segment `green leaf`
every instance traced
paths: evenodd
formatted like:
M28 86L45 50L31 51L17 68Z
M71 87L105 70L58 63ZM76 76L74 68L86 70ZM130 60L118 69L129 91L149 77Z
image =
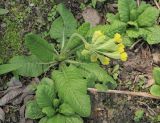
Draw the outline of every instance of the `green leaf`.
M129 36L131 38L137 38L142 37L142 35L139 29L130 29L126 31L127 36Z
M99 82L103 82L105 84L109 84L107 85L111 84L112 88L115 88L117 85L115 80L102 68L97 64L95 63L86 63L85 65L85 63L81 65L80 66L81 69L82 67L83 71L81 71L81 74L85 73L83 74L87 75L92 74L96 77Z
M51 26L50 33L51 38L57 39L60 40L64 40L72 35L75 31L77 27L77 22L71 12L67 9L66 8L63 4L59 4L57 7L57 11L59 12L60 16L60 17L55 20L52 24Z
M6 9L4 9L0 8L0 15L3 15L8 13L9 11Z
M144 12L138 17L137 21L139 26L142 27L148 27L153 26L156 22L157 19L159 15L159 10L154 7L150 7L146 8Z
M73 66L70 66L65 68L61 71L59 70L53 71L52 76L53 80L55 81L56 87L58 91L60 98L62 98L63 99L65 103L69 104L73 108L75 112L79 114L80 116L87 117L90 115L91 110L90 99L89 95L87 95L87 81L82 77L80 72L77 68Z
M26 34L25 41L26 45L32 53L34 55L41 60L45 62L49 62L54 61L54 55L55 57L54 52L54 51L52 47L47 41L43 39L39 36L35 34L28 34L27 36Z
M26 106L25 117L27 118L34 119L38 119L43 117L44 115L41 110L41 108L40 108L35 100L31 101L29 101Z
M15 70L16 74L28 77L36 77L40 75L44 72L48 70L49 66L50 65L44 64L38 59L36 58L38 57L31 55L33 56L17 56L13 57L10 61L10 64L13 64L21 66L21 67Z
M53 91L55 91L53 86L46 85L42 84L41 84L37 87L36 96L36 100L38 105L42 108L47 107L51 107L52 106L52 102L55 96L55 92Z
M75 113L71 106L65 103L63 103L59 108L59 113L64 114L62 115L70 116L75 114Z
M153 85L150 89L150 93L155 96L160 96L160 85Z
M73 39L68 41L65 47L65 51L67 51L68 49L68 51L82 44L83 44L80 38L78 37L77 37L73 38ZM77 33L84 37L85 37L90 29L90 24L88 23L84 23L78 28Z
M144 112L144 110L140 109L136 111L135 114L134 121L137 122L141 122L139 121L143 118Z
M120 15L120 20L124 22L128 22L130 19L130 14L131 10L136 8L136 4L135 0L118 0L118 11Z
M45 77L44 78L43 77L40 83L40 84L47 85L53 88L54 88L54 83L52 79Z
M144 28L140 28L138 29L130 29L126 31L128 37L133 38L137 38L144 37L142 38L146 39L149 32L150 31Z
M62 40L62 37L67 37L65 33L64 25L63 22L62 17L57 18L54 22L53 22L51 26L50 33L51 38L58 39L58 41Z
M107 91L108 89L106 85L100 84L96 84L95 87L97 90L102 91Z
M146 29L148 30L147 39L146 39L149 44L156 44L160 43L160 26L156 25L158 26L156 26Z
M135 41L127 36L124 36L123 39L123 44L126 46L131 46L134 42Z
M126 23L124 23L120 21L114 21L111 25L107 25L106 28L106 32L105 32L107 36L111 37L115 37L113 36L117 33L121 34L125 33L126 29L126 25L127 27Z
M77 115L73 116L66 116L58 114L59 115L54 116L54 117L49 119L47 123L83 123L83 120L78 116Z
M47 123L48 119L48 117L44 117L41 119L40 120L38 123Z
M153 70L153 76L156 83L157 84L159 84L160 86L160 68L159 67L155 67Z
M135 21L136 20L138 16L137 11L137 9L132 9L130 12L130 21Z
M55 115L56 112L54 108L50 106L48 107L44 107L42 110L43 113L47 115L47 117L51 117Z
M114 15L113 13L107 13L106 17L108 22L112 23L113 22L116 20L119 20L119 14L118 13Z
M22 66L19 64L2 64L4 65L0 65L0 74L4 74L18 69Z
M151 5L149 4L147 4L143 1L141 1L141 3L137 10L137 14L139 15L143 13L144 12L146 8L151 7Z
M55 108L59 107L60 103L61 103L59 99L54 99L53 101L53 105Z

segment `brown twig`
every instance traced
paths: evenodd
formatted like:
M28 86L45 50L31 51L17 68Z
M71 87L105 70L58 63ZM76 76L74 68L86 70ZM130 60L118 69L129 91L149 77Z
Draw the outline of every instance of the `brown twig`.
M133 50L135 46L136 45L140 42L141 42L141 39L137 40L134 44L133 42L132 46L128 49Z
M137 0L137 5L140 6L140 0Z
M88 88L88 91L92 92L90 93L94 93L94 94L99 92L108 93L121 94L134 96L138 96L147 98L160 99L160 97L151 95L151 94L144 92L134 92L128 91L114 90L103 91L99 91L96 89L92 88Z
M158 0L154 0L154 2L157 8L160 9L160 6L158 2L156 1Z

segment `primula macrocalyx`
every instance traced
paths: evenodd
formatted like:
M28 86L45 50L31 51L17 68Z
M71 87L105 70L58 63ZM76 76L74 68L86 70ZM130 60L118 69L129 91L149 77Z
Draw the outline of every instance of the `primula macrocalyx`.
M118 33L117 32L114 36L114 41L117 43L121 43L122 42L122 38L120 34Z
M84 55L90 55L91 62L97 62L98 60L104 65L108 65L110 62L110 58L115 59L119 59L123 61L126 61L128 57L127 53L125 51L125 47L122 42L122 38L120 34L116 33L113 39L110 39L104 35L101 31L95 31L92 38L92 42L90 43L85 43L85 48L86 49L82 50L81 54Z
M92 38L92 42L96 42L98 38L103 37L104 39L104 34L100 31L95 31Z
M81 53L81 54L85 56L86 54L87 56L90 52L89 51L84 49Z
M127 61L128 56L126 52L122 52L124 53L121 53L121 60L123 61Z
M85 44L85 49L89 50L90 49L90 45L89 44Z
M96 62L98 58L97 54L92 54L91 57L91 62Z
M110 59L107 57L103 57L105 56L99 58L102 64L104 65L108 65L110 63Z

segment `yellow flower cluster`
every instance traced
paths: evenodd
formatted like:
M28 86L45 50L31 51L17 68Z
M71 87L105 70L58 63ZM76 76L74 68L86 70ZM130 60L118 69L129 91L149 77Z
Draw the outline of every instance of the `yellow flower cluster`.
M128 57L128 56L124 49L125 47L122 43L122 38L120 34L116 33L114 37L114 41L117 43L118 43L118 51L120 54L120 58L122 61L126 61Z
M128 57L127 53L125 51L125 47L122 42L122 38L120 34L116 33L113 39L111 39L107 40L106 36L100 31L95 31L93 35L91 44L85 44L85 49L80 53L85 56L88 55L90 55L90 58L92 62L97 62L98 60L104 65L108 65L110 62L110 58L117 59L121 59L122 61L126 61Z

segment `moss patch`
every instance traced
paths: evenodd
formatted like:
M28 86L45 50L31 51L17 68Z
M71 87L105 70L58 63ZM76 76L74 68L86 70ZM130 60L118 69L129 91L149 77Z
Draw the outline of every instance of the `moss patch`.
M8 21L7 21L6 25L7 24L5 32L1 42L0 43L0 58L4 61L2 62L6 62L9 59L14 55L16 55L22 52L20 51L22 42L20 37L18 25L14 22Z

